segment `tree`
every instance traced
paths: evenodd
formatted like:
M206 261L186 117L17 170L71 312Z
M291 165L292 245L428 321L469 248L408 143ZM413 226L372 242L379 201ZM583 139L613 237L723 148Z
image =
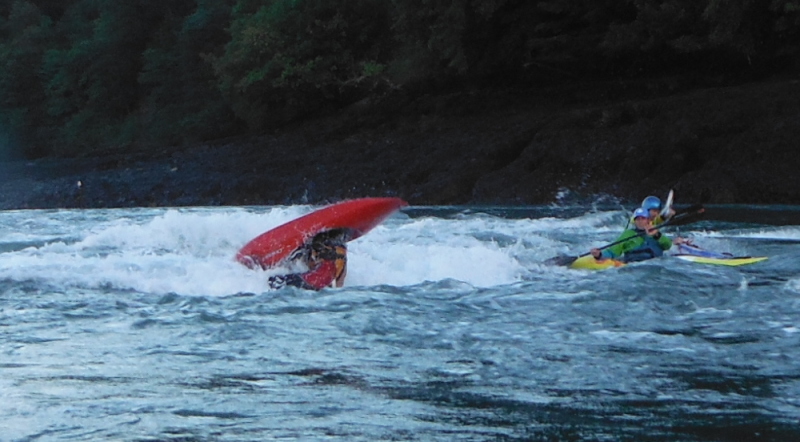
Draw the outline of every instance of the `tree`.
M627 58L638 70L659 71L668 66L690 66L696 70L700 66L720 72L736 72L757 67L756 64L769 65L789 49L788 53L796 53L798 45L797 33L798 15L798 2L789 0L760 1L756 0L708 0L704 1L684 0L636 0L632 2L636 9L635 18L629 21L614 24L609 30L603 46L608 56Z
M382 0L240 0L234 8L231 26L231 41L226 45L224 54L214 59L215 71L220 80L221 88L237 115L248 122L251 129L259 130L272 124L312 113L321 107L341 104L356 99L358 90L367 86L380 73L388 55L386 30L388 26L386 9Z
M226 28L229 23L233 1L200 0L186 2L181 9L165 17L143 55L144 63L139 78L145 94L141 111L142 124L148 129L142 138L149 143L183 143L210 139L231 135L237 130L239 124L220 92L210 62L206 59L211 54L220 53L228 39Z
M0 61L3 67L0 71L0 139L3 139L11 156L16 156L23 153L29 156L38 156L44 153L35 141L37 136L37 128L43 124L46 116L41 112L45 97L44 91L37 75L42 57L52 36L52 21L31 3L23 0L15 0L7 10L8 18L0 22L0 35L4 35L0 43Z

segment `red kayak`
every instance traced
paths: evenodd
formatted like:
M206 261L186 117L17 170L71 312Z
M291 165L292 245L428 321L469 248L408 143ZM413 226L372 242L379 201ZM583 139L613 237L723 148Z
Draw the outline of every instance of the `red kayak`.
M236 256L237 261L251 268L261 267L265 269L277 266L293 252L308 242L312 237L321 232L336 229L345 229L348 233L347 240L353 240L364 235L400 208L409 205L403 199L391 197L381 197L379 198L364 198L345 201L325 207L279 226L256 237L239 250Z

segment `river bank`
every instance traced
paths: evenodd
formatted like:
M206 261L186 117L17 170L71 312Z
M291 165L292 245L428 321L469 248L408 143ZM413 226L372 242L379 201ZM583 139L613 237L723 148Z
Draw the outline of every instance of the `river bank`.
M355 104L335 115L298 123L267 134L245 136L198 145L117 152L90 158L24 160L0 162L0 209L98 207L258 205L320 203L364 196L397 195L416 205L487 204L515 205L552 203L564 199L587 202L605 198L633 202L650 193L660 195L674 187L681 200L701 203L800 204L800 156L796 153L800 132L800 81L786 78L738 85L694 87L679 77L644 81L573 84L537 90L474 90L413 97L399 93Z

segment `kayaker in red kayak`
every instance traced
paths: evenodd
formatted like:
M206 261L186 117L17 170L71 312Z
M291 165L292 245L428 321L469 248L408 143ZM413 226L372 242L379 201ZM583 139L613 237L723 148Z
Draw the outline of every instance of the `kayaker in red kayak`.
M270 277L268 281L271 288L276 289L289 285L310 290L320 290L327 287L342 287L347 273L346 241L345 232L338 230L333 230L318 234L307 244L294 253L292 259L302 263L309 269L305 272L274 276Z

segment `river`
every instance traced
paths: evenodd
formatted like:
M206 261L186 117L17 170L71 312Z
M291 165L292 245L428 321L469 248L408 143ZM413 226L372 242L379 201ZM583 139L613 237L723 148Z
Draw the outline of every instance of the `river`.
M706 218L675 231L709 249L741 255L769 256L768 261L740 267L702 265L667 257L604 271L581 271L543 264L556 254L579 254L614 240L628 217L619 207L555 206L515 207L408 207L350 245L346 287L313 292L291 288L269 291L266 272L247 270L233 259L238 248L262 232L312 210L307 206L243 207L0 211L0 441L74 441L413 440L428 441L601 440L646 441L800 440L800 208L791 206L709 206Z

